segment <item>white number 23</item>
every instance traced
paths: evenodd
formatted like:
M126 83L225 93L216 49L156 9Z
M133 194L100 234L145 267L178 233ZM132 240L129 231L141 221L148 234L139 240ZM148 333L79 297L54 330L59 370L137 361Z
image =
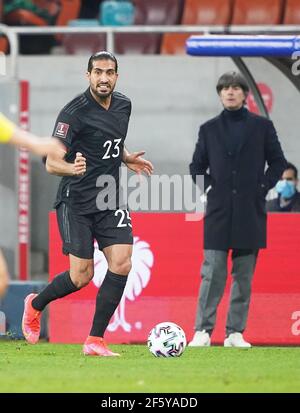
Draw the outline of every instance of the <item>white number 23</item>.
M120 155L120 147L121 139L114 139L113 141L109 140L106 141L103 145L106 151L102 158L103 159L110 159L111 157L116 158Z

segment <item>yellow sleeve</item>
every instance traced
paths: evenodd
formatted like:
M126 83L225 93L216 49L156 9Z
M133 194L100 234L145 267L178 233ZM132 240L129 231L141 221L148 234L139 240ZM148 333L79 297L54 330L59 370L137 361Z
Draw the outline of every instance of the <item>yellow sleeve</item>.
M0 143L7 143L11 138L15 129L15 128L14 124L7 119L1 112L0 115Z

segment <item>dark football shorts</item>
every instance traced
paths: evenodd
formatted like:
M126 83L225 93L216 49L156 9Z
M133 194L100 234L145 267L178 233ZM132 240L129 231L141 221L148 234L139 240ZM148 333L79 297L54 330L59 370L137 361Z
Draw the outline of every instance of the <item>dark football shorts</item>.
M75 214L66 203L62 202L56 209L58 226L63 243L63 253L66 255L71 254L77 257L85 259L92 259L94 255L94 240L98 241L99 249L102 250L106 247L117 244L133 244L133 238L130 213L126 210L114 210L100 211L96 213L84 215Z

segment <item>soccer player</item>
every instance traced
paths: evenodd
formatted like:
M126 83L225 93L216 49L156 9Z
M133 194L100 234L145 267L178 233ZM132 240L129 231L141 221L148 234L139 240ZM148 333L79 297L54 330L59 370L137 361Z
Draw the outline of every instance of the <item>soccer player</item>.
M119 204L119 170L122 161L133 171L150 175L153 170L152 163L140 157L144 152L129 153L124 146L131 110L131 101L124 95L114 90L118 75L118 64L115 56L103 50L91 56L88 63L87 76L89 83L88 89L65 106L60 113L55 124L53 136L58 137L66 148L59 155L47 157L46 168L49 173L63 177L59 186L55 205L58 224L63 244L63 252L69 256L69 270L57 275L49 285L39 294L30 294L26 297L22 325L24 336L29 343L34 344L39 340L41 313L48 303L81 289L90 282L94 274L94 238L108 261L108 270L100 290L97 295L95 313L90 333L83 346L84 355L109 356L120 356L108 348L103 336L110 320L121 299L131 267L132 244L133 242L131 220L128 210ZM113 178L114 185L102 188L98 179L105 176ZM104 204L104 190L112 201L117 201L115 206L108 208Z
M56 152L61 150L62 146L57 139L47 138L41 139L34 135L28 132L24 131L19 128L5 117L4 115L0 113L0 143L8 143L17 146L21 146L26 148L32 152L38 155L43 155L52 154L52 156ZM0 297L5 293L8 283L9 278L6 262L0 249Z

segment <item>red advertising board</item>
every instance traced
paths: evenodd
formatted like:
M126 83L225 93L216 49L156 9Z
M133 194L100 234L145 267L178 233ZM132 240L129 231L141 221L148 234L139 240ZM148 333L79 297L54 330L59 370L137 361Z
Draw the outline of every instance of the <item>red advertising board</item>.
M146 342L149 331L154 325L163 321L172 321L178 324L185 330L188 340L192 338L200 279L200 271L203 254L202 234L204 221L186 220L184 213L132 213L134 237L133 267L122 300L111 321L106 334L107 340L112 343ZM253 290L247 329L244 337L254 344L300 344L300 214L271 214L268 218L268 248L260 252L253 283ZM51 342L82 343L89 333L94 310L96 294L106 272L107 265L102 253L96 247L95 252L95 275L93 281L80 291L50 304L49 335ZM50 278L68 268L68 258L61 253L61 242L56 222L55 213L50 213ZM228 305L231 279L230 275L231 263L229 258L228 267L229 275L225 293L219 307L216 328L212 337L213 343L223 343L225 323Z
M273 112L272 111L274 100L272 89L271 90L270 86L264 83L257 83L258 88L260 92L266 108L269 113ZM259 114L259 110L253 95L252 91L249 92L247 99L247 103L249 110L250 111L254 113Z

